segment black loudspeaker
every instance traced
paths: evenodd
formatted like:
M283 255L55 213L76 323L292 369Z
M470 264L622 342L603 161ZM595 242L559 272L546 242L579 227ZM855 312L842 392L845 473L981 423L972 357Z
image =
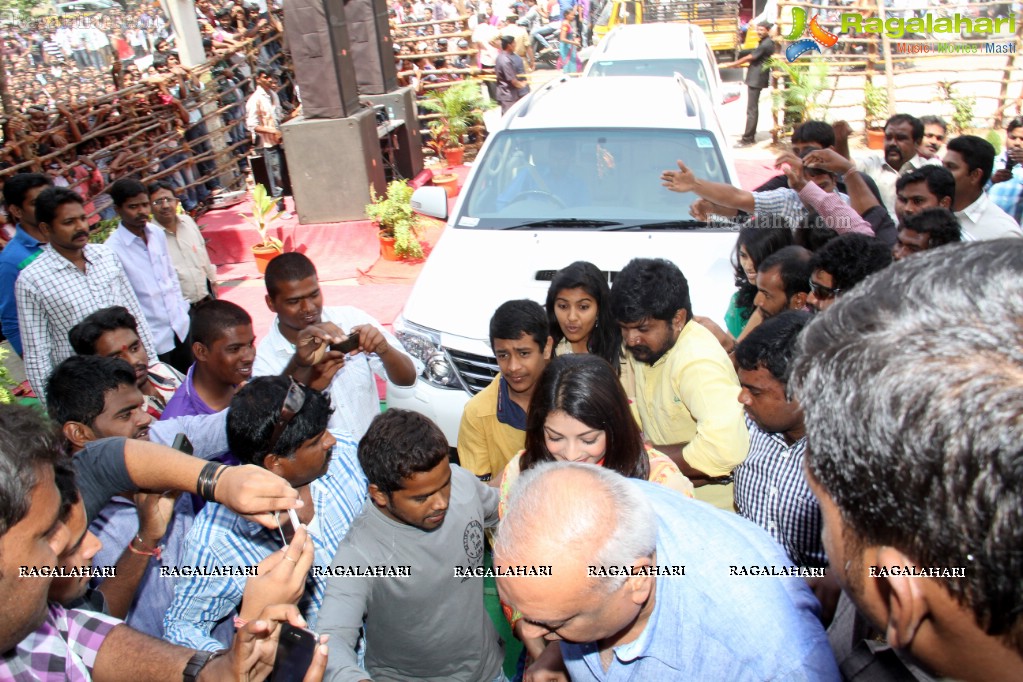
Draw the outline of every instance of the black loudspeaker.
M423 168L422 139L420 133L420 124L417 113L416 96L411 85L385 94L362 96L361 101L367 104L384 107L387 112L388 122L401 121L405 124L393 132L396 138L396 157L397 169L404 178L414 178Z
M388 10L386 0L344 0L344 6L352 52L355 66L356 78L360 95L373 95L387 93L397 88L397 72L388 17Z
M296 80L300 89L304 117L311 119L348 117L360 110L358 91L350 46L343 0L290 0L284 3L286 37L293 60Z
M254 184L263 184L269 194L272 187L269 176L264 157L261 151L257 151L247 157L252 171ZM280 158L281 186L281 194L284 196L293 196L289 170L287 163L287 158L283 151L279 151Z

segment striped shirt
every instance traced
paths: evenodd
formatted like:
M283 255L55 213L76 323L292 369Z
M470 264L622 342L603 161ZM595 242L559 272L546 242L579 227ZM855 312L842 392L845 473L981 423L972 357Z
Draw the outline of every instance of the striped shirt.
M124 306L137 320L140 338L150 358L157 358L149 328L136 296L116 255L106 245L88 244L85 248L86 269L83 273L76 265L59 254L49 245L43 246L41 254L22 271L15 284L17 311L24 353L25 373L36 395L45 400L45 383L53 368L75 353L68 339L68 331L84 318L100 309L112 306Z
M358 462L356 442L335 434L337 442L326 474L311 483L310 488L315 514L309 529L315 552L314 565L330 565L339 544L346 534L352 522L361 512L367 496L367 480ZM197 516L186 539L180 567L198 567L255 566L269 555L283 547L281 535L241 516L216 503L208 503ZM241 602L246 580L245 576L224 577L179 577L175 586L175 598L164 620L164 637L172 643L197 649L214 651L231 645L229 641L219 641L210 635L214 627L220 622L235 615ZM318 611L324 595L326 577L309 575L305 592L298 605L310 628L315 628Z
M739 514L765 529L785 550L791 560L797 565L807 567L827 567L827 560L821 540L822 519L819 504L809 487L803 471L803 459L806 447L806 436L789 446L780 434L766 433L753 421L747 417L750 439L750 448L745 461L733 471L735 503Z

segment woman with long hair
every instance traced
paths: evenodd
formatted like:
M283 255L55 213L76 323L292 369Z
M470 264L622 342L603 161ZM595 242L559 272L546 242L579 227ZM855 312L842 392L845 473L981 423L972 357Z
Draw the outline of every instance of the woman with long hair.
M525 448L511 459L501 474L499 514L503 516L510 492L520 473L543 462L556 461L584 462L614 470L624 476L658 483L692 497L693 485L666 455L646 447L625 392L614 371L606 361L593 354L569 354L557 357L548 365L531 399L527 414ZM523 637L517 625L522 615L503 604L505 614L515 633L523 642L528 659L535 661L545 651L544 639ZM557 656L556 650L547 655Z
M735 283L737 290L733 296L725 316L727 330L734 339L739 337L754 311L753 301L757 293L756 280L757 269L760 263L774 252L794 243L792 231L785 227L770 227L748 226L740 229L732 261L735 272Z
M573 354L556 357L545 370L531 400L527 414L525 449L513 457L501 475L501 510L517 476L541 462L556 461L587 462L611 469L625 476L659 483L691 496L692 484L666 455L646 447L623 387L607 362L593 354Z
M550 334L554 341L554 354L561 355L576 353L592 353L605 359L616 372L620 372L622 349L622 341L620 329L611 316L609 309L610 290L606 275L591 263L578 260L556 273L549 287L545 306L550 324Z

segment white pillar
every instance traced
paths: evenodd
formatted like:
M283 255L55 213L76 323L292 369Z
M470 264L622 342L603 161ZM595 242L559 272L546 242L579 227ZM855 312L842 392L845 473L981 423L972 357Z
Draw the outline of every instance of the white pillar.
M174 30L176 38L176 48L183 66L192 67L207 61L202 42L193 0L162 0L162 4Z

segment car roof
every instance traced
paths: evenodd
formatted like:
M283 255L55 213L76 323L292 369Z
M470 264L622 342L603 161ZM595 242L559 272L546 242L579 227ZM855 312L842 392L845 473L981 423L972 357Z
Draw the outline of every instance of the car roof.
M564 78L550 83L532 93L505 116L502 128L508 130L548 128L630 128L713 129L714 114L705 95L695 83L686 81L695 97L686 98L684 86L677 79L650 77L629 77L625 78Z
M692 55L701 58L705 56L706 39L699 27L684 23L650 23L618 26L602 39L591 59L652 59L678 57Z

